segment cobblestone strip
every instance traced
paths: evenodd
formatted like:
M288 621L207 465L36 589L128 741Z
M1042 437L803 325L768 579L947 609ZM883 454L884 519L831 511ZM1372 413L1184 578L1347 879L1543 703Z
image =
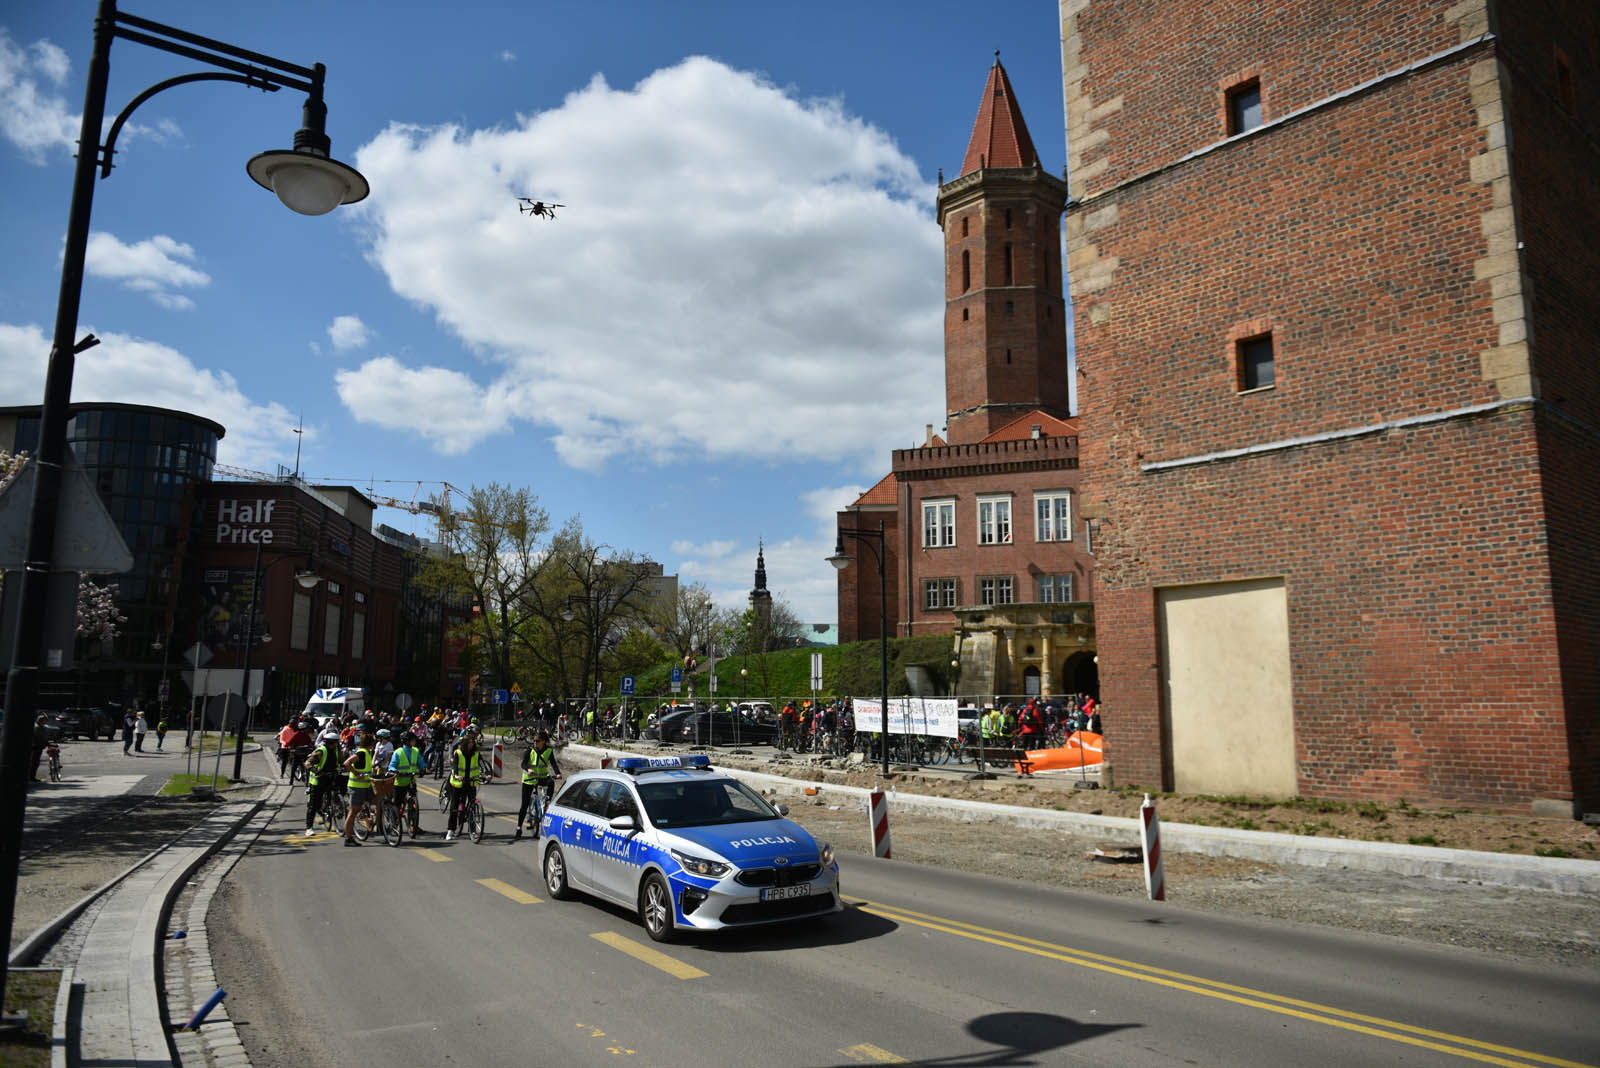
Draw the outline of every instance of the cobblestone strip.
M190 880L173 906L164 943L163 964L166 1015L171 1029L184 1025L218 988L209 948L207 918L211 903L229 872L269 824L291 792L287 785L275 786L253 819ZM250 1062L224 1001L210 1012L197 1032L171 1030L176 1063L189 1068L247 1068ZM171 936L180 929L186 933L181 940Z

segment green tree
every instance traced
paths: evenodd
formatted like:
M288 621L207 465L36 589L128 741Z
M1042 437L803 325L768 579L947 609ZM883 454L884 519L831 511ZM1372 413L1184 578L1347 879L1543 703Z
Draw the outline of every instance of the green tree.
M508 687L513 679L511 653L520 624L520 606L539 574L543 558L541 539L549 527L549 517L530 490L493 483L483 488L473 487L457 510L440 509L440 539L445 551L425 558L418 580L425 591L447 600L469 598L473 607L471 619L464 627L482 672L498 687Z

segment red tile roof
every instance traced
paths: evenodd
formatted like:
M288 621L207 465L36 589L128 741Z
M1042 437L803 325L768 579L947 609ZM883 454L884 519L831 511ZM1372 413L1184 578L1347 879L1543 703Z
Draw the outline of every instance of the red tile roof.
M985 167L1020 168L1038 166L1039 158L1030 137L1005 70L997 56L989 75L961 171L963 175Z
M1049 436L1075 436L1079 433L1076 417L1063 420L1039 410L1035 410L996 430L980 441L985 442L1019 440L1031 437L1034 424L1040 426L1042 434Z
M892 471L876 484L860 496L850 507L857 508L864 506L881 505L895 505L898 501L898 483Z

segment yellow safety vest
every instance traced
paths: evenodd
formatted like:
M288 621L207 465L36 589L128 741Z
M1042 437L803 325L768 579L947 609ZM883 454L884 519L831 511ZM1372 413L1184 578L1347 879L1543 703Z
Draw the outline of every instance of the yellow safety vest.
M372 753L367 749L363 747L356 750L354 763L350 767L350 785L351 789L367 788L371 787L371 775Z
M403 787L412 785L414 776L420 771L420 755L408 747L402 746L395 750L395 785Z
M533 749L528 750L528 766L523 770L522 783L527 784L535 784L548 780L552 772L551 765L554 755L554 749L547 748L543 750Z
M469 778L474 782L478 779L479 771L479 753L475 751L469 755L463 750L458 749L455 753L455 767L450 780L451 788L461 788Z
M313 755L313 761L308 770L308 783L313 787L321 784L321 775L333 772L337 766L337 758L335 753L325 744L318 746Z

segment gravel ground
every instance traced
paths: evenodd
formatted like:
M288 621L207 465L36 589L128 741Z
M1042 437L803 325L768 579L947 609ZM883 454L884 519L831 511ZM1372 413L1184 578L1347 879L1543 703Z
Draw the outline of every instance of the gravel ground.
M1411 938L1593 972L1600 968L1600 902L1541 891L1507 889L1474 883L1293 866L1175 853L1168 849L1164 862L1168 901L1186 907ZM1083 892L1119 896L1141 896L1146 892L1140 863L1109 863L1090 856L1102 839L1047 835L1006 826L964 822L890 811L895 862L920 863ZM790 816L812 833L829 839L842 854L870 855L868 823L862 806L821 799L794 805Z

